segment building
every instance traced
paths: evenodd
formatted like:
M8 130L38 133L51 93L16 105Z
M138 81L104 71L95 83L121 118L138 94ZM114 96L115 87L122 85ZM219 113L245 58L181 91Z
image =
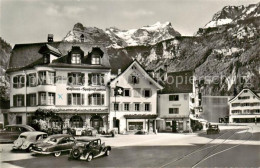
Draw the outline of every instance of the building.
M217 123L220 122L226 122L226 119L228 119L229 113L229 104L228 102L231 98L231 96L202 96L202 105L203 111L201 115L201 116L209 122Z
M117 127L120 133L123 133L129 131L135 132L139 130L144 130L150 132L154 132L156 127L157 109L157 91L164 88L152 78L135 59L121 74L119 70L118 76L111 81L111 94L110 101L111 105L110 112L110 127ZM122 96L115 96L115 87L123 87L122 92L123 90Z
M48 36L48 42L43 43L21 44L15 44L11 55L9 67L7 72L11 79L10 106L10 110L8 118L10 124L26 124L31 125L34 117L39 116L44 119L49 127L56 127L60 128L73 127L86 127L91 126L99 130L102 128L107 130L109 110L109 89L107 84L110 80L110 75L111 69L106 48L101 45L82 42L80 43L58 42L53 42L53 36Z
M260 122L260 94L258 94L249 89L243 89L240 93L233 98L229 100L229 109L230 107L229 114L229 122L232 123L249 123Z
M194 105L194 100L193 75L193 71L183 71L181 72L169 72L165 74L164 81L164 89L158 93L158 116L160 120L157 121L157 129L160 131L181 132L185 131L189 131L190 127L190 115L192 112Z

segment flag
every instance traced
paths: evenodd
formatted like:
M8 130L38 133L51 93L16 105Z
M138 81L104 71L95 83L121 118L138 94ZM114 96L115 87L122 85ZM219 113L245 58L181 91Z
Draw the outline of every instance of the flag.
M124 90L124 88L122 87L116 86L115 90L114 91L115 96L119 95L122 96L123 96Z

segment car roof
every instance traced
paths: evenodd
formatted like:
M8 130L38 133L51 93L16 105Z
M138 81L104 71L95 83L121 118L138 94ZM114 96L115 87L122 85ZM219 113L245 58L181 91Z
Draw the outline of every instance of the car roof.
M29 132L24 132L19 135L31 136L35 136L43 134L47 134L48 133L37 131L33 131Z
M22 127L32 131L35 131L35 129L28 125L19 124L15 124L13 125L6 125L6 127Z
M77 139L76 140L76 141L87 142L98 140L102 140L99 138L79 138Z
M48 137L53 138L57 138L55 139L66 137L73 137L71 135L67 134L55 134Z

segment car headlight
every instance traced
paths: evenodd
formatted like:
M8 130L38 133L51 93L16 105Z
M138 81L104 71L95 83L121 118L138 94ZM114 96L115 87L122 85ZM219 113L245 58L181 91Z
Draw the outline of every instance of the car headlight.
M45 152L47 149L48 148L41 148L43 149L41 150Z

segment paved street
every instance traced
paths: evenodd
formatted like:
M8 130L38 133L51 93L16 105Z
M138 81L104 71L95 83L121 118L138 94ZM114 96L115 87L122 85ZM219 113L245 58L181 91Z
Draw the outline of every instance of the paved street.
M60 157L56 158L52 155L46 156L33 156L29 153L17 152L10 152L11 144L6 144L2 145L1 154L2 167L26 167L30 168L41 167L119 167L199 167L260 167L260 162L259 158L260 154L260 127L255 127L231 126L233 127L221 126L221 133L217 135L207 135L203 132L196 134L178 134L162 133L155 135L118 135L116 138L102 137L102 139L107 145L111 145L113 148L110 156L106 156L94 159L90 162L73 160L69 161L67 154L64 154Z

